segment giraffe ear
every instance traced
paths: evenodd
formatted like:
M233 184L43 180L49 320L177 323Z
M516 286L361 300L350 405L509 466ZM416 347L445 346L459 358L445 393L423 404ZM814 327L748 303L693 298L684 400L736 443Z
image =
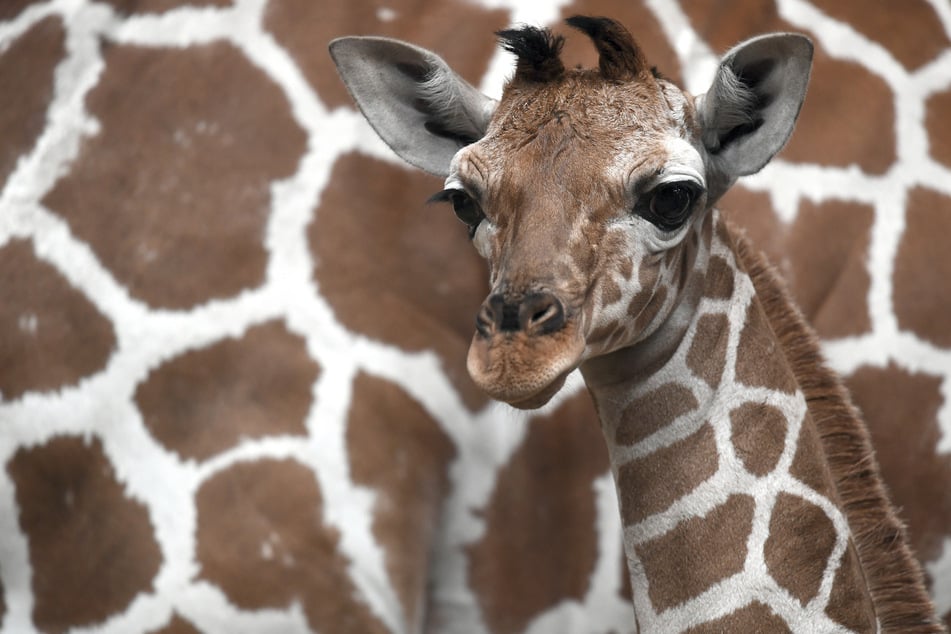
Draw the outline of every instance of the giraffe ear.
M711 88L701 99L700 110L703 143L717 169L726 177L733 178L758 172L783 147L790 136L804 100L812 63L813 47L809 38L795 34L771 34L747 40L730 50L722 60Z
M480 139L484 135L497 102L484 95L459 76L436 54L416 46L390 38L374 37L343 37L330 42L329 50L340 75L364 116L382 139L405 161L428 172L444 176L448 174L451 159L460 148Z

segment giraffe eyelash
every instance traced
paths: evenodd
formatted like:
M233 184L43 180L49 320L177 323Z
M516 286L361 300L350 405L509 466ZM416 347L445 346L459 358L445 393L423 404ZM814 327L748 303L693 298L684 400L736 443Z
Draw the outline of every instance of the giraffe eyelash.
M486 217L477 201L463 189L457 188L448 188L438 192L429 198L427 202L431 203L438 202L446 202L450 203L457 218L467 226L469 238L473 238L478 227Z
M435 193L426 200L426 204L442 203L451 202L453 195L464 191L456 188L447 188Z

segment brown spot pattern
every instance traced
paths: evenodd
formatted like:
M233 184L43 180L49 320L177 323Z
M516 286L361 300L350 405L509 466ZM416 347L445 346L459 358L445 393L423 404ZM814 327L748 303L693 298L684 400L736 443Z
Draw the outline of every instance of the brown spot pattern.
M36 24L12 43L0 56L0 139L4 140L0 148L0 190L19 159L32 148L46 121L46 112L53 95L53 73L64 52L64 34L59 18L49 17ZM4 10L17 9L6 1L0 11L0 19L4 18Z
M930 153L933 158L947 166L951 166L951 90L945 90L930 97L926 103L925 124L927 128Z
M744 403L730 412L730 417L732 433L731 440L738 456L748 471L757 476L764 476L775 468L785 447L786 419L780 410L772 406L761 403Z
M858 64L833 58L813 39L815 50L809 90L793 135L780 155L786 160L836 166L857 165L869 174L882 174L894 163L896 156L894 98L887 83ZM804 30L780 19L774 3L751 3L745 0L731 0L716 3L705 0L686 0L681 4L697 32L717 51L725 51L742 40L764 33L778 31L802 32ZM829 143L829 130L836 130L835 143Z
M790 394L795 393L798 388L795 378L779 346L778 340L766 318L759 300L754 297L748 308L744 327L741 332L737 352L736 377L739 382L751 387L763 387L777 390Z
M652 299L645 309L638 314L634 326L637 332L643 332L653 321L658 315L664 306L666 301L668 292L666 287L661 286L657 288ZM628 308L630 313L631 307Z
M338 159L315 218L307 233L317 263L315 274L322 296L330 302L337 318L348 328L407 350L434 349L442 359L444 370L472 410L484 405L487 397L473 384L465 367L466 351L474 330L475 313L488 290L484 263L469 243L463 226L446 206L424 206L425 200L443 185L434 177L396 167L352 153ZM426 236L426 248L419 248L420 236Z
M487 10L461 0L425 4L425 9L413 0L394 0L359 4L336 2L316 3L311 0L283 0L269 2L264 18L265 26L290 53L327 107L354 106L339 78L323 43L340 36L357 35L375 35L399 38L436 52L458 73L477 86L495 50L494 32L506 27L509 21L509 12L502 10Z
M817 46L815 54L809 90L793 135L781 155L786 160L844 167L854 164L869 174L878 175L885 173L896 160L894 95L886 82L856 63L834 59ZM835 142L829 143L829 130L835 130Z
M606 307L619 301L622 296L621 290L619 286L612 277L608 276L603 281L601 285L601 297L602 307Z
M700 429L683 439L644 457L630 461L619 468L617 477L623 526L630 526L668 508L676 501L693 491L702 483L714 475L718 466L718 455L713 429L710 424L703 424Z
M824 454L824 449L822 445L811 416L807 415L802 424L797 442L797 449L790 467L790 474L814 490L827 497L832 493L831 482L833 482L832 475L826 462L821 458Z
M598 343L603 342L606 347L610 345L610 340L620 333L626 333L626 328L620 322L614 321L609 321L595 328L585 339L590 343Z
M774 210L768 193L751 191L738 184L730 188L717 205L723 212L724 217L739 226L752 244L762 251L773 265L778 267L785 275L787 271L784 260L787 256L784 241L786 228Z
M951 44L941 27L941 23L933 8L923 0L912 0L903 2L899 11L885 3L847 2L832 0L816 0L815 5L830 16L846 23L873 41L885 46L908 70L913 71L936 57Z
M636 552L644 567L646 575L650 582L649 597L656 611L666 610L700 594L714 584L742 571L746 556L746 542L751 531L755 503L750 496L737 494L730 497L723 504L712 509L706 516L692 518L681 523L671 531L636 548ZM718 553L712 558L709 553Z
M794 296L807 319L823 339L859 335L871 331L871 323L867 304L870 276L866 265L872 225L874 221L874 209L868 205L839 201L829 201L819 204L803 200L794 223L790 228L784 249L789 255L791 265L788 276Z
M863 572L853 544L850 540L839 568L836 573L830 595L826 613L830 618L856 632L869 631L875 631L875 612L868 593L862 591L866 586Z
M684 634L719 634L751 632L767 632L771 634L792 633L786 623L767 606L759 602L755 601L750 604L718 619L687 629Z
M633 274L633 269L634 267L633 260L629 259L625 259L621 261L619 268L619 272L624 280L630 280Z
M673 282L671 287L676 296L680 296L692 275L694 262L696 258L698 243L695 233L691 232L687 241L682 244L680 248L668 250L668 254L672 256L672 260L668 272L668 278Z
M117 11L124 14L143 13L162 13L179 7L200 6L212 6L223 7L232 5L232 0L103 0L108 4L112 5Z
M184 50L114 46L104 49L105 70L96 88L87 97L87 108L104 124L99 134L87 138L70 173L59 181L43 202L67 220L76 237L88 243L102 262L136 296L151 305L179 309L216 298L229 297L264 281L267 256L263 243L272 181L292 174L305 147L305 135L291 118L288 102L272 81L229 44L218 43Z
M715 222L712 220L712 215L708 216L713 231L720 242L735 253L736 251L736 244L729 228L726 223L719 219ZM705 234L708 234L707 224L708 220L705 220L703 230Z
M271 322L249 329L240 339L228 339L199 350L187 352L168 361L154 370L136 390L135 399L146 425L154 437L166 447L184 458L203 460L236 446L245 439L277 435L306 435L305 418L312 404L312 386L320 370L307 354L305 340L288 332L283 323Z
M671 423L680 416L698 408L698 402L690 390L678 383L667 383L632 401L623 411L615 436L615 443L622 445L632 445Z
M706 281L704 289L704 296L713 299L728 299L732 297L734 289L734 276L732 267L721 256L714 256L710 258L706 276Z
M696 375L715 389L719 384L725 362L729 333L729 323L725 314L705 314L698 319L695 335L687 355L687 366Z
M935 317L951 314L951 286L947 283L951 276L951 258L947 257L947 236L951 234L951 199L932 190L919 187L910 191L907 205L906 226L895 262L893 293L894 310L900 328L909 330L930 343L946 348L951 347L951 329L947 328L946 320Z
M150 591L162 558L146 508L129 498L118 481L98 439L89 440L76 437L57 437L40 446L19 449L8 462L7 469L15 485L20 527L28 539L34 599L33 620L36 627L45 632L63 632L72 627L94 625L125 609L138 594Z
M38 4L43 0L7 0L0 5L0 20L9 20L15 17L26 8L34 4Z
M637 271L640 290L633 297L627 308L627 315L634 320L633 330L636 334L640 334L649 325L662 309L667 296L667 287L657 284L658 274L655 264L645 258L640 264Z
M891 364L883 368L863 367L847 378L847 385L863 412L884 480L901 519L905 521L911 546L922 561L932 561L942 553L942 537L947 535L951 520L951 500L947 494L947 483L951 481L951 456L937 453L936 448L941 436L937 415L943 403L941 392L941 377L907 371Z
M143 0L139 2L135 2L135 0L106 0L117 6L122 5L132 7L130 6L136 5L143 10L163 10L161 9L148 9L148 7L160 7L164 5L171 6L178 4L186 4L178 0ZM217 0L194 0L189 4L226 4L226 2ZM12 1L13 6L27 4L22 2L18 2L17 0ZM754 604L751 608L755 608L759 609L765 607L758 604ZM336 24L340 21L330 19L332 20L327 20L328 23ZM321 79L315 72L314 76L317 77L314 79L315 83ZM325 79L332 74L324 73L323 78L326 81L330 81ZM174 623L181 620L176 615ZM4 9L0 9L0 15L3 15ZM0 329L0 332L7 332L7 329ZM276 6L279 3L272 3L272 7ZM11 7L8 6L6 8L8 12ZM632 28L634 28L634 23L628 23L632 25ZM291 19L286 22L291 23L292 21ZM0 77L4 76L0 72ZM0 95L4 94L0 90ZM302 50L299 46L298 51ZM187 622L184 626L188 627ZM285 4L291 4L290 2ZM309 6L308 9L312 9ZM134 9L139 11L140 9ZM302 31L305 29L299 29ZM743 631L741 628L739 631ZM768 613L768 610L765 611ZM588 6L587 4L584 6ZM129 9L130 11L133 9Z
M783 29L784 22L779 18L773 2L751 3L740 0L728 0L713 3L708 0L682 0L681 4L696 31L708 42L715 52L725 52L739 42L756 34L779 30L794 30L789 27Z
M0 332L4 333L0 341L0 399L13 400L29 391L47 391L71 385L104 368L117 342L110 322L52 266L36 258L31 243L15 239L0 248Z
M741 226L756 247L763 250L771 262L781 271L806 318L823 338L835 338L861 335L872 330L867 301L870 278L866 263L874 214L872 207L863 204L833 200L817 204L806 200L802 201L795 220L788 226L779 221L771 207L768 195L749 192L735 186L725 197L723 203L728 218Z
M419 631L423 626L418 608L424 605L431 544L435 541L443 500L449 488L448 469L456 453L453 444L430 415L396 386L384 380L361 374L355 378L346 435L353 482L376 489L378 496L374 511L373 533L384 550L387 571L402 602L408 631Z
M468 549L470 582L477 594L488 629L499 634L522 632L535 615L565 600L583 598L588 589L590 576L597 562L596 511L592 494L592 481L608 472L608 461L603 438L587 395L581 394L569 400L550 416L533 419L523 443L499 473L496 487L484 512L487 529L484 537Z
M799 497L781 492L777 497L770 521L769 535L764 546L764 558L770 574L778 584L787 590L805 606L818 592L826 565L835 545L836 533L833 523L819 507Z
M168 624L156 630L152 630L149 634L202 634L199 630L189 622L177 614L174 614Z
M339 533L322 522L323 501L313 475L305 466L290 460L261 460L250 463L240 463L215 475L203 484L196 495L197 517L197 558L201 578L219 586L233 604L241 609L284 608L299 601L311 627L317 631L359 634L369 633L382 634L387 630L358 598L347 572L348 562L338 551Z

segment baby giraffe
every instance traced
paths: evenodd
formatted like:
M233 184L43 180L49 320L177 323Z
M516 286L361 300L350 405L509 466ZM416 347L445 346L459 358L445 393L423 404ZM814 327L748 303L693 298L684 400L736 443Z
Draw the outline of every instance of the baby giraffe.
M497 102L480 94L430 51L385 38L342 38L330 50L352 95L379 135L407 162L447 179L435 199L449 202L489 267L492 291L479 311L468 357L469 373L490 396L521 408L539 408L559 390L568 374L579 367L598 411L616 482L638 629L644 632L942 632L903 534L881 485L868 437L841 384L820 361L816 340L772 270L712 207L737 177L757 172L785 145L799 113L811 68L812 46L802 35L774 34L743 42L725 55L710 90L700 98L686 94L651 67L629 33L611 19L578 16L567 22L590 37L600 54L598 69L565 70L559 55L563 40L546 30L527 27L499 32L503 46L517 57L516 71Z

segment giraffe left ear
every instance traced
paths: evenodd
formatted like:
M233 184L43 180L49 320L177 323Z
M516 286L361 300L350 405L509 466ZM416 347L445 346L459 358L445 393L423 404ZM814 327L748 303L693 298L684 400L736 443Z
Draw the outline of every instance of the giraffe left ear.
M717 170L729 179L758 172L783 147L790 136L804 100L812 63L813 47L809 38L795 34L770 34L745 41L728 52L722 60L711 88L701 99L700 110L703 143Z

